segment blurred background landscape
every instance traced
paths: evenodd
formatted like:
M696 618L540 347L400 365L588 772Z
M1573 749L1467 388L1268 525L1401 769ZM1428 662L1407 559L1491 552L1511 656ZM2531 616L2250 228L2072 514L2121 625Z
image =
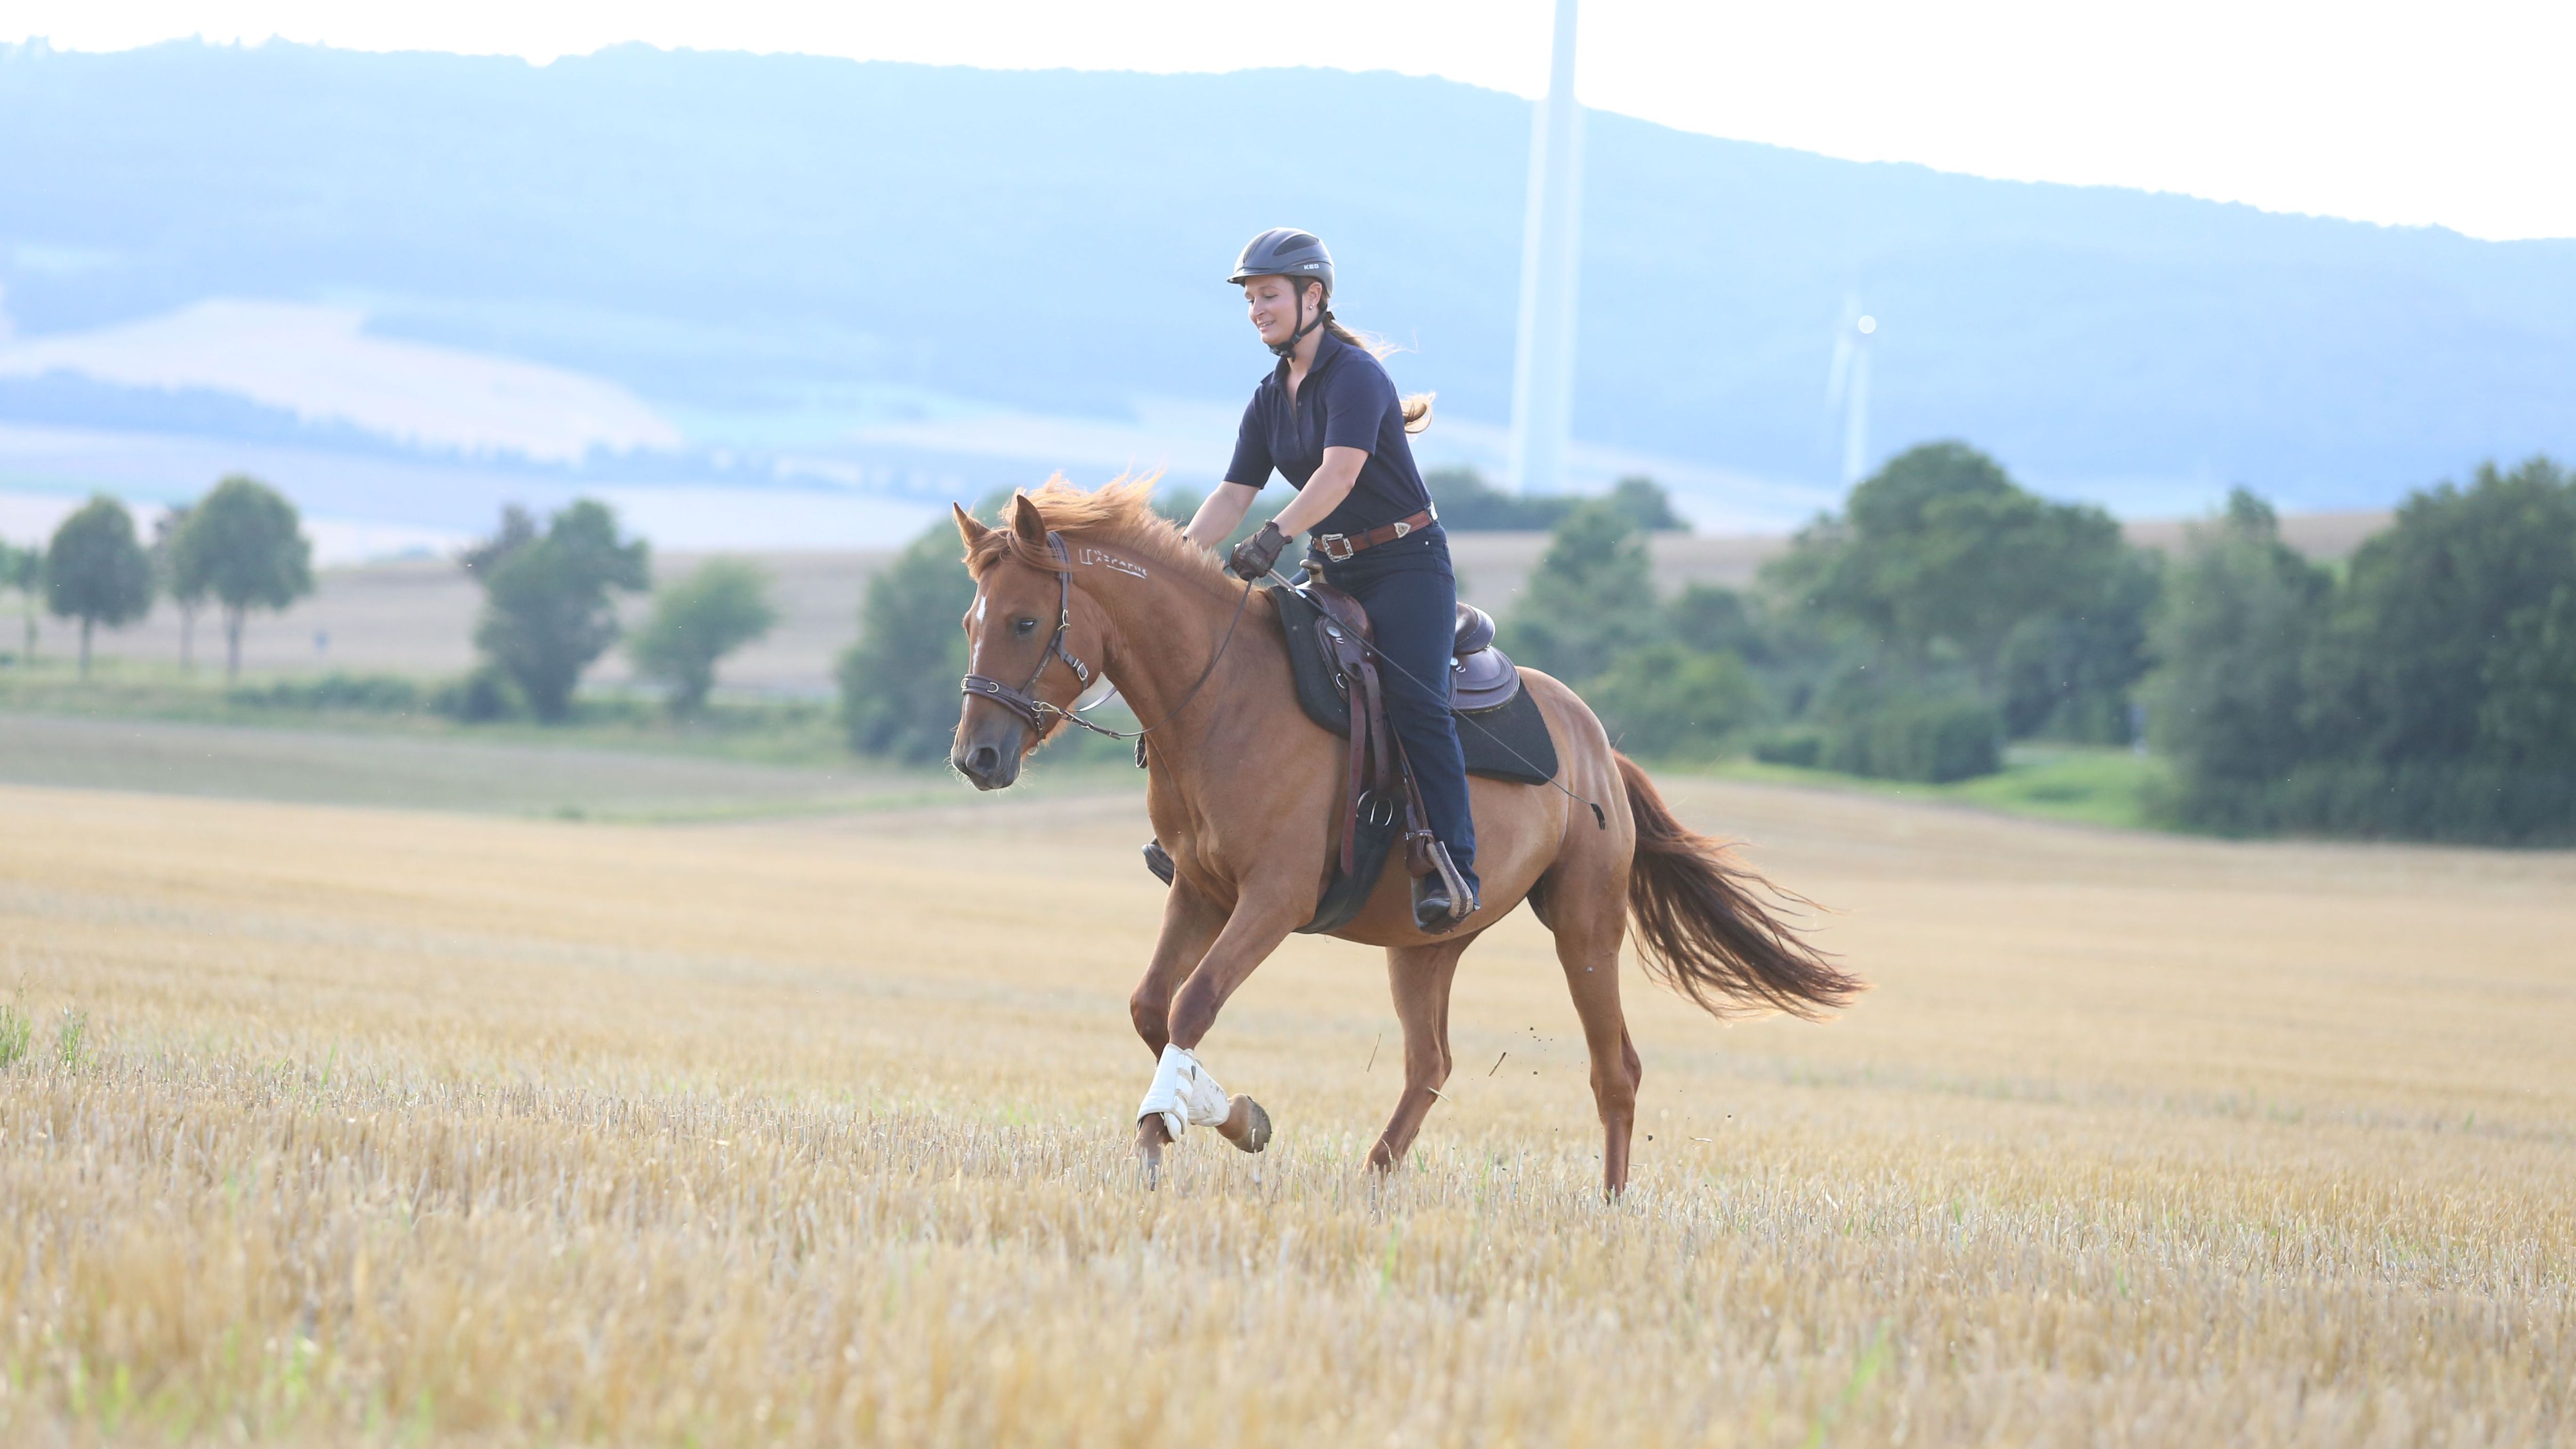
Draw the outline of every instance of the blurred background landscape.
M1342 261L1341 315L1389 340L1398 381L1440 399L1419 449L1454 536L1464 595L1504 620L1504 647L1583 686L1632 752L1702 768L1923 789L2103 823L2539 841L2576 831L2576 733L2557 662L2576 623L2576 508L2551 457L2576 457L2576 240L2495 241L2110 187L1998 181L1695 134L1600 110L1588 113L1572 436L1556 491L1512 493L1509 424L1529 102L1450 79L1304 68L1197 74L1007 70L619 45L534 66L521 58L182 41L88 53L28 41L1 51L0 524L18 597L0 709L199 730L197 749L258 729L407 732L464 750L516 728L533 740L931 781L954 706L963 587L943 513L1062 473L1081 485L1154 472L1177 519L1218 476L1258 363L1220 273L1247 228L1291 217L1329 237ZM187 511L229 477L275 505L229 589L185 545ZM109 497L84 604L46 559L91 497ZM1242 138L1292 111L1319 165L1245 166ZM109 766L26 737L0 773L65 782ZM569 519L580 536L526 555L515 605L485 568ZM653 652L654 631L712 641L696 662ZM568 599L553 642L502 636ZM2467 493L2394 530L2447 483ZM774 808L813 781L751 790ZM1112 763L1072 745L1064 770Z
M2576 458L2576 154L2563 99L2576 18L2512 0L2397 11L2282 0L1744 6L1621 0L1572 0L1310 0L1295 15L1174 0L1104 5L26 0L0 17L0 1262L0 1444L1310 1444L2525 1445L2576 1441ZM1228 1001L1207 1060L1276 1117L1259 1157L1192 1135L1150 1181L1132 1155L1143 1051L1129 992L1172 899L1136 854L1156 825L1126 743L1057 738L1008 792L977 793L948 769L972 598L949 503L995 519L1017 489L1148 475L1175 521L1215 482L1262 364L1224 269L1250 233L1311 226L1337 254L1339 310L1438 411L1417 444L1460 574L1513 659L1573 683L1681 820L1793 895L1787 916L1870 989L1829 1021L1711 1015L1638 969L1616 971L1638 1088L1634 1185L1605 1199L1596 1074L1551 933L1532 911L1479 922L1436 1044L1402 1039L1377 951L1295 934ZM1438 1108L1397 1171L1362 1165L1400 1079L1436 1053Z
M0 363L0 531L49 526L40 504L110 484L136 504L179 502L227 471L253 471L296 498L332 563L485 531L501 504L603 495L666 548L891 545L946 503L1066 471L1083 480L1160 467L1181 487L1212 483L1259 365L1221 272L1246 233L1287 217L1321 232L1343 258L1342 315L1398 344L1398 381L1441 398L1424 464L1500 470L1509 410L1529 102L1444 79L1309 70L1190 75L1008 71L623 47L557 61L181 42L97 55L20 44L0 55L0 302L11 325ZM2148 519L2205 511L2241 482L2288 512L2376 509L2486 459L2568 450L2576 404L2576 240L2491 241L2123 190L1995 181L1694 135L1596 110L1589 119L1571 487L1647 472L1703 530L1783 532L1839 499L1842 431L1826 387L1849 303L1877 317L1870 429L1879 457L1933 437L1972 440L2040 492ZM1290 112L1320 166L1245 167L1242 139Z

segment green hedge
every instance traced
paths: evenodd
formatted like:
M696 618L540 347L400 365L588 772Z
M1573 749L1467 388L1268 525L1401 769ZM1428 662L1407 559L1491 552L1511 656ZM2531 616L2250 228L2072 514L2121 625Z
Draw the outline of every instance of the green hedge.
M312 678L281 678L265 684L235 686L227 691L226 700L233 705L280 710L337 711L396 714L417 711L426 703L421 683L400 675L334 673Z
M1742 660L1731 651L1705 651L1670 642L1650 643L1622 654L1609 669L1586 684L1582 691L1621 750L1634 755L1665 757L1713 754L1725 739L1755 719L1763 706L1760 689Z
M1824 768L1879 778L1944 783L1995 773L2001 768L2002 717L1994 705L1968 698L1903 698L1889 701L1866 714L1827 726L1824 732L1820 762Z
M1761 761L1807 768L1820 768L1870 777L1944 784L2000 771L2003 718L1993 705L1968 697L1898 697L1832 719L1821 725L1773 731L1753 741L1753 754Z
M2350 837L2525 846L2576 845L2576 772L2521 769L2489 764L2436 761L2383 764L2330 762L2302 765L2280 780L2253 781L2187 774L2155 805L2157 813L2174 822L2230 834L2257 834L2284 831Z

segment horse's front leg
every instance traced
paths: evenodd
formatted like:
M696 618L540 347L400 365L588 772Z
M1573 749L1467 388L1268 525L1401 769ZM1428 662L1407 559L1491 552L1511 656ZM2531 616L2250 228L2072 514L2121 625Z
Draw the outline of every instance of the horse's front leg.
M1158 1164L1162 1148L1190 1125L1213 1127L1241 1150L1257 1152L1267 1146L1271 1126L1266 1112L1247 1096L1227 1097L1195 1054L1226 1000L1311 911L1311 904L1280 891L1245 893L1211 942L1169 1000L1156 1076L1138 1112L1138 1147L1150 1170ZM1140 988L1138 1029L1152 1041L1143 1019L1145 988ZM1167 942L1173 917L1167 912Z
M1184 875L1169 886L1160 934L1146 972L1130 999L1131 1018L1149 1053L1159 1056L1170 1039L1170 1015L1173 999L1181 984L1200 963L1227 923L1228 912L1194 888Z

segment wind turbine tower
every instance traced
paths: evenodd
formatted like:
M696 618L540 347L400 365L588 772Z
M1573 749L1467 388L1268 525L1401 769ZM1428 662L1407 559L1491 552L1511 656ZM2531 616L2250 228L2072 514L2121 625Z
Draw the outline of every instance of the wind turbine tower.
M1582 114L1575 95L1577 0L1555 0L1549 89L1535 116L1526 216L1514 386L1510 468L1511 485L1525 493L1556 492L1564 486L1564 459L1569 433L1580 234L1582 150Z
M1868 454L1867 441L1871 344L1878 326L1874 316L1862 312L1857 297L1847 301L1843 323L1838 327L1827 404L1844 408L1842 481L1846 488L1858 483L1865 475Z

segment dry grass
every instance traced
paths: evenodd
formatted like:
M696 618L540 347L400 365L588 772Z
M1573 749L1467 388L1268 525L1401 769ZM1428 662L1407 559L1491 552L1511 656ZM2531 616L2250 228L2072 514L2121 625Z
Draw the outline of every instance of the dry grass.
M1630 999L1647 1073L1636 1191L1602 1204L1579 1043L1544 939L1524 914L1479 943L1460 979L1458 1073L1413 1165L1380 1183L1357 1165L1395 1091L1382 968L1371 952L1301 939L1254 980L1210 1043L1211 1066L1273 1108L1282 1138L1265 1160L1192 1136L1159 1194L1137 1190L1121 1124L1151 1068L1122 1009L1155 919L1128 799L724 828L618 828L0 788L0 964L31 1027L26 1056L0 1072L0 1437L14 1443L134 1441L1098 1444L2508 1444L2570 1438L2576 1203L2576 858L2213 843L2088 833L1855 798L1685 781L1684 813L1761 839L1760 863L1844 909L1830 937L1882 986L1839 1024L1714 1026L1637 982ZM59 1052L65 1007L89 1020L76 1061Z

